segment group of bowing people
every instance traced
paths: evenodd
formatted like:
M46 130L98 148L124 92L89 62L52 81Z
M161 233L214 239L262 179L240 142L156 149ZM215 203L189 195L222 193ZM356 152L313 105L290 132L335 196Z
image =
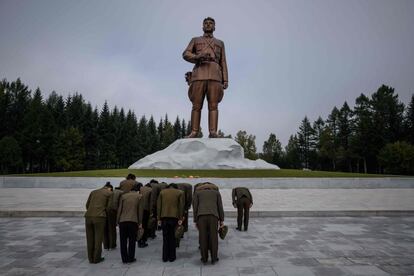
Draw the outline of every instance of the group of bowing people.
M163 239L162 260L172 262L176 260L176 250L184 233L188 231L188 219L189 209L193 206L193 219L199 234L199 246L202 263L207 263L209 250L212 264L218 262L218 236L224 239L228 229L224 224L224 213L222 201L218 186L209 182L197 183L193 188L191 184L185 183L160 183L154 179L145 185L136 181L135 175L129 174L115 189L108 181L104 187L91 192L86 203L85 223L88 259L90 263L99 263L103 261L102 252L102 243L105 249L112 250L117 247L116 227L119 227L121 259L123 263L132 263L136 261L135 254L136 242L139 248L148 247L148 238L155 239L157 229L162 231ZM237 187L232 190L232 204L238 210L237 223L237 230L242 231L242 223L246 232L248 228L249 210L254 202L249 190L244 187Z

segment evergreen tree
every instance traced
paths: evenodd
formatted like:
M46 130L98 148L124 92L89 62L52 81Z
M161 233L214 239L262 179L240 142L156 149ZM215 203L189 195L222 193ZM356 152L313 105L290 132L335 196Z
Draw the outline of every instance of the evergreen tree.
M394 93L394 89L383 84L371 98L371 104L373 112L373 126L375 131L371 133L375 146L375 155L378 155L380 149L384 147L387 144L396 142L401 136L402 132L402 128L404 105L399 101L398 96ZM380 172L379 167L376 172Z
M323 119L319 116L317 120L313 122L314 135L313 139L315 142L315 146L316 156L315 165L317 169L322 170L324 167L324 161L325 161L322 157L320 152L321 148L321 140L322 134L325 129L325 123Z
M352 112L346 101L341 108L338 115L338 140L339 144L338 153L338 158L342 166L341 170L345 170L352 171L352 166L351 162L352 156L349 146L351 138L352 132Z
M187 132L185 120L183 119L181 123L181 138L185 138L187 136Z
M93 109L92 108L91 104L88 103L85 108L83 128L80 133L83 133L83 143L85 155L84 164L84 169L88 170L100 168L99 166L100 158L100 139L98 131L99 121L99 113L97 108Z
M407 139L407 140L410 144L414 145L414 93L411 98L411 100L407 108L407 110L405 120L405 132Z
M275 134L271 133L269 136L268 140L264 142L262 151L263 151L261 158L266 161L270 163L275 164L280 166L283 161L282 161L284 156L283 155L282 147L280 142L277 138Z
M136 139L139 139L138 130L138 125L136 117L133 112L129 110L126 117L124 128L124 136L123 143L121 149L122 154L125 166L128 166L140 159L139 158L140 154L140 149Z
M114 128L112 123L111 116L107 102L105 101L104 105L100 114L98 124L99 146L99 162L101 168L113 168L115 161L116 157L115 152L115 147L114 143L115 139Z
M11 172L18 172L19 168L22 164L22 157L21 159L22 154L21 149L17 141L13 137L9 136L4 136L0 141L0 162L1 174L5 174Z
M182 133L180 120L178 116L177 116L173 127L174 133L174 140L180 139L183 138Z
M407 143L405 141L401 142L397 142L388 144L380 151L378 157L380 165L384 168L384 173L399 174L414 174L414 146Z
M151 116L148 122L148 142L149 142L148 146L149 152L150 154L155 152L159 150L160 148L160 140L159 136L155 122L153 118L153 116Z
M149 144L150 144L148 140L149 138L148 133L147 120L145 116L142 116L138 124L138 134L136 138L136 139L138 146L138 159L140 159L146 156L149 152Z
M286 167L294 169L298 169L302 167L301 160L299 143L298 139L296 135L291 135L288 142L287 146L285 147L286 157Z
M311 163L314 159L315 155L315 150L314 131L307 117L305 116L299 128L298 137L298 142L300 151L301 161L304 167L305 168L309 168L311 167Z
M58 152L57 165L60 170L66 171L81 170L83 167L83 161L85 157L85 153L82 140L82 136L79 130L73 127L70 127L64 131L60 134L59 141Z
M354 134L350 142L352 153L358 161L357 162L357 172L361 172L361 168L360 163L362 166L362 172L367 173L368 171L368 165L374 162L375 156L374 149L375 145L371 133L375 131L372 120L372 109L371 104L369 98L362 94L356 99L356 101L353 113L354 121Z
M162 148L165 148L169 146L175 140L174 135L174 130L173 126L169 120L168 117L168 115L166 113L163 124L163 128L162 132L163 134L161 142Z

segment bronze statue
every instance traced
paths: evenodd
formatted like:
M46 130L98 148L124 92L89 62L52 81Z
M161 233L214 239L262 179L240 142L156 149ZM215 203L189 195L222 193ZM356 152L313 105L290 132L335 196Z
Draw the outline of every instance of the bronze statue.
M225 52L224 43L220 40L216 39L213 35L215 28L215 22L213 18L208 17L203 20L203 27L204 35L202 36L193 38L183 53L183 58L187 61L195 64L192 72L187 72L185 77L190 86L188 93L190 99L192 103L191 124L192 130L187 138L196 138L200 129L201 112L205 96L207 96L209 115L209 138L218 138L218 103L223 99L223 89L228 88L228 76Z

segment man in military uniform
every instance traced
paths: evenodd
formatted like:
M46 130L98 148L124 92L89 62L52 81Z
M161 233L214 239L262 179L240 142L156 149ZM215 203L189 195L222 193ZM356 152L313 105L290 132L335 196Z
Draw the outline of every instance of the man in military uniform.
M159 183L155 180L151 180L151 185L152 189L151 194L151 199L152 213L154 218L157 219L157 200L161 191L167 187L167 183L163 182ZM155 233L156 227L155 227L150 237L154 238L156 237Z
M185 197L184 212L184 221L183 219L184 232L187 232L188 230L188 219L189 209L191 208L192 200L192 185L187 183L177 183L178 189L179 189L184 192Z
M136 176L133 174L128 174L128 175L125 180L121 181L119 186L120 188L123 192L127 192L131 191L134 186L136 185L136 180L135 182Z
M142 228L143 209L141 197L143 196L138 193L138 188L136 185L131 191L123 194L120 199L119 206L117 214L117 224L119 225L121 258L123 263L131 263L136 261L135 254L135 247L137 235L138 227Z
M236 229L240 231L242 230L242 220L244 225L244 229L246 232L248 228L249 216L249 211L253 204L253 198L248 188L242 187L237 187L232 190L232 202L234 207L237 208L237 223L238 225ZM244 216L244 221L243 219Z
M158 225L162 226L163 236L163 249L162 258L164 262L170 261L171 262L175 261L176 257L176 247L175 230L177 226L182 224L183 215L184 209L184 193L178 189L176 184L171 184L166 188L161 191L157 200L157 213Z
M102 188L98 189L91 192L86 203L85 223L86 233L87 247L88 259L90 263L98 263L104 260L101 255L102 251L102 242L103 242L107 213L111 206L112 202L112 185L107 184Z
M201 257L201 261L205 264L208 260L208 251L210 251L211 257L211 263L213 264L218 261L218 227L223 225L224 217L224 213L221 196L219 191L215 190L212 185L207 186L203 185L194 193L193 200L193 209L194 221L199 231L199 241Z
M138 247L142 248L148 246L147 241L147 239L149 235L148 221L150 216L151 204L151 200L150 202L152 189L149 183L148 183L140 189L140 194L142 195L143 207L143 215L142 224L144 229L144 233L142 238L138 241Z
M227 89L228 85L228 76L226 58L224 44L221 40L217 39L212 35L215 30L215 20L209 17L204 19L203 24L204 36L193 38L183 53L183 58L187 61L195 64L192 72L191 77L186 75L186 79L190 85L188 94L192 104L191 123L192 129L188 138L196 138L200 129L201 110L203 105L204 99L207 96L209 114L209 137L214 138L218 137L218 103L223 99L223 89Z
M123 192L118 188L120 187L116 187L113 191L113 194L111 206L108 211L105 229L104 238L104 248L110 250L115 249L116 247L116 227L117 211L119 199L120 196ZM107 182L108 185L111 182Z

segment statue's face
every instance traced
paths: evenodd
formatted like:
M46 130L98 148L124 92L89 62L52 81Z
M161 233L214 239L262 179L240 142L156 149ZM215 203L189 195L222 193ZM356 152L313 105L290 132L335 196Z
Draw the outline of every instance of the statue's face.
M203 23L203 31L207 33L213 33L215 30L215 23L211 20L205 20Z

